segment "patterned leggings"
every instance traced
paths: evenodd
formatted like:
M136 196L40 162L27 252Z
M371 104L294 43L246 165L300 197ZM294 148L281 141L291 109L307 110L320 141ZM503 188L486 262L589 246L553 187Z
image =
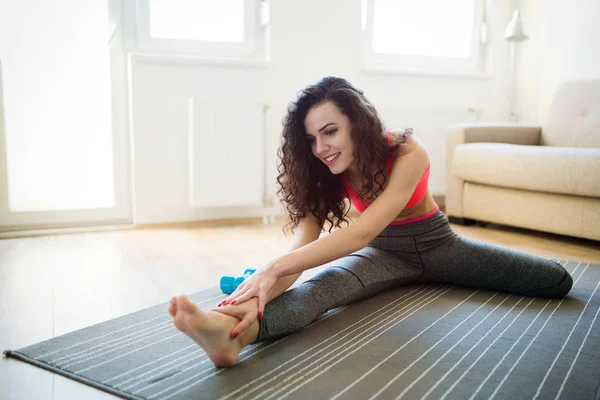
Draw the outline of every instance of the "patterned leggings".
M365 248L339 259L324 271L293 289L286 291L266 305L264 316L261 321L257 342L283 336L302 329L328 310L373 296L386 290L401 285L425 282L453 284L488 290L510 292L529 296L564 297L572 287L572 277L560 264L546 259L478 242L458 236L451 228L444 214L439 211L426 219L404 225L388 226Z

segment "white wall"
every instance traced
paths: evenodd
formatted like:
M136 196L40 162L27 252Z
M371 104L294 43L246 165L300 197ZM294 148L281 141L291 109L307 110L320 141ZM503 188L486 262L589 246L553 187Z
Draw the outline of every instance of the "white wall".
M469 108L483 109L482 121L508 120L508 46L501 35L512 14L513 2L491 0L490 25L491 77L486 79L407 75L385 75L362 72L360 42L361 0L290 0L271 2L271 62L267 67L219 66L189 62L142 61L132 64L132 83L133 131L135 166L134 180L136 223L147 223L260 215L260 210L252 209L192 210L187 203L186 101L191 94L198 98L239 99L263 101L272 107L268 115L268 145L271 150L268 156L270 193L275 194L276 156L281 124L288 102L295 100L297 92L321 76L336 75L344 77L363 90L377 108L415 110L415 114L423 115L423 110L430 110L433 119L437 110L465 110ZM445 131L415 131L432 155L431 189L434 194L443 193L445 172L444 168ZM413 34L403 31L399 20L398 34ZM412 126L408 118L402 125Z
M529 39L519 44L517 51L519 62L517 66L517 113L520 121L542 124L548 115L554 93L561 82L566 80L600 78L600 0L519 0L520 7Z

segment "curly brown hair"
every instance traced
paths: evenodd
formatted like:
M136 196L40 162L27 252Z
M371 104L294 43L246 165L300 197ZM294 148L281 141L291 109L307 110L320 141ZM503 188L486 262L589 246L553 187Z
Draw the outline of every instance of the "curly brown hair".
M351 207L343 200L349 196L343 182L343 176L333 174L325 164L313 156L310 143L306 138L304 122L310 109L329 101L336 105L337 109L350 120L350 133L355 146L355 157L361 180L367 182L357 196L364 198L379 195L386 182L385 161L391 152L395 152L401 142L398 137L393 137L392 145L388 144L384 125L372 103L365 97L364 93L343 78L328 76L300 91L297 100L289 103L287 114L284 118L281 144L278 150L277 181L279 188L277 194L285 207L290 221L283 229L285 234L287 228L293 232L303 218L310 212L322 228L326 220L330 223L329 232L335 227L341 228L341 223L350 224L346 217Z

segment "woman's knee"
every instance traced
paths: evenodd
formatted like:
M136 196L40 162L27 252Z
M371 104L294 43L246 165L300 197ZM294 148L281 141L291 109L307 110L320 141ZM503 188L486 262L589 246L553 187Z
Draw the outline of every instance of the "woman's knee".
M326 293L329 295L333 295L334 293L351 291L360 289L364 286L362 282L356 274L346 268L339 266L332 266L303 283L309 286L311 291L317 291Z

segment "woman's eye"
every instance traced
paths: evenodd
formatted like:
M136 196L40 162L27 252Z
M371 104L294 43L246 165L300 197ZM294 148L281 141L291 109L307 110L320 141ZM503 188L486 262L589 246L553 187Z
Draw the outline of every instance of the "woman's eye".
M335 130L328 131L327 130L326 135L331 135L337 132L337 129L333 129Z

